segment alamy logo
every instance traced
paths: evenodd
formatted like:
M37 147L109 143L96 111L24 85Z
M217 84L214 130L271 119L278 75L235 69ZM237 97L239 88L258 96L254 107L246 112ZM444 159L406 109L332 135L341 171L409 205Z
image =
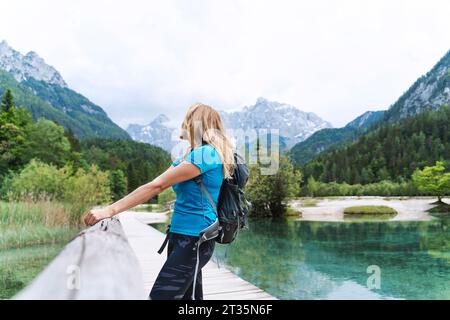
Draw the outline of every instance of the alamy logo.
M254 129L227 129L227 136L230 138L239 154L247 156L249 165L258 164L262 175L273 175L278 172L280 159L280 134L278 129L252 128ZM214 129L210 129L203 132L202 127L200 122L194 122L194 140L196 145L201 145L201 141L210 141L212 137L216 142L220 144L220 132L214 133ZM184 153L185 149L188 145L185 140L180 142L172 148L171 152L173 159L180 158ZM208 164L215 159L206 153L204 154L197 154L196 163L204 162ZM185 131L181 136L188 136L188 132Z
M370 265L369 267L368 265L366 272L370 275L367 280L367 285L368 289L372 290L375 289L381 289L381 270L379 266L375 265Z
M81 286L80 267L76 265L69 265L66 270L66 273L68 276L66 283L66 286L68 290L80 290Z

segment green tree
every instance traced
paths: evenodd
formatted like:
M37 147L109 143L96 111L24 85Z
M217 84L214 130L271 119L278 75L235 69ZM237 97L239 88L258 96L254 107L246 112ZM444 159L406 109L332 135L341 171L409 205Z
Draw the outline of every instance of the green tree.
M69 128L65 130L65 135L69 142L71 147L72 151L77 152L81 152L81 145L79 141L75 136L72 130L72 129Z
M7 113L12 112L12 111L14 107L14 101L12 91L9 89L8 88L3 96L1 103L1 112L3 112Z
M75 173L73 169L69 164L59 168L52 164L48 164L35 159L32 159L20 172L8 175L0 191L3 198L18 200L30 200L34 201L43 200L51 200L59 201L70 207L70 212L72 213L71 220L74 224L79 224L81 214L90 207L104 203L108 203L111 199L110 178L108 172L99 170L97 166L91 165L87 170L79 168ZM4 186L8 189L4 190Z
M380 181L387 180L391 179L390 178L390 176L388 170L384 166L378 170L377 176Z
M26 139L25 128L32 121L29 112L22 108L15 108L13 98L10 90L7 90L2 99L0 111L0 177L4 176L8 170L15 170L21 167L25 162L23 158L23 149Z
M111 201L111 197L110 180L108 172L100 171L96 165L91 165L88 170L80 168L64 182L63 187L64 192L63 201L71 205L72 207L71 213L72 213L71 221L76 224L80 223L80 218L85 211L90 207L107 203Z
M250 168L250 177L245 189L248 198L252 205L251 215L256 216L271 216L276 218L281 217L286 213L286 201L290 198L298 195L300 188L300 184L302 180L302 175L300 171L295 170L289 159L284 156L280 156L278 169L276 173L271 175L262 175L260 165L252 165Z
M20 151L23 144L25 140L21 132L20 128L15 125L11 123L0 123L0 176L3 176L9 170L18 168L22 163L20 157Z
M128 183L128 192L131 192L141 185L149 182L170 166L171 162L170 154L158 147L151 145L130 140L89 139L80 141L83 159L85 159L87 163L96 164L103 170L108 171L119 169L123 171L127 177Z
M44 162L54 164L58 166L62 166L71 158L71 148L70 143L65 134L64 128L49 120L42 118L35 123L26 127L26 145L24 148L24 157L26 161L33 158L37 158Z
M17 200L31 200L35 201L44 199L53 200L62 200L64 193L64 183L70 174L70 168L66 167L59 169L53 165L46 164L38 160L33 159L18 173L10 178L9 188L7 196L10 198Z
M388 179L399 183L402 179L409 180L416 169L432 164L442 159L450 159L450 106L446 105L436 110L428 111L403 119L396 123L382 123L353 142L330 149L317 155L315 159L301 167L306 177L313 175L319 182L331 182L331 181L368 184ZM350 172L346 169L350 166Z
M70 146L70 151L68 155L68 163L70 163L73 167L75 171L80 168L82 168L87 169L89 166L86 161L82 156L82 152L81 145L80 141L76 138L73 132L70 128L66 129L64 134L65 136L69 142Z
M131 192L140 186L138 171L133 161L128 164L127 170L128 186L128 191Z
M374 176L371 168L369 167L365 168L363 168L361 173L363 181L363 183L369 183L373 182Z
M307 191L309 196L313 197L316 195L319 185L318 187L318 182L315 180L313 176L310 176L307 181Z
M110 172L110 183L112 195L113 200L116 201L120 199L126 195L127 193L127 179L125 175L122 170L118 169L119 170L114 170Z
M413 174L412 178L418 189L423 192L438 197L437 203L443 204L442 197L449 194L450 194L450 172L445 172L445 167L443 161L437 161L435 166L427 166L422 170L417 169Z

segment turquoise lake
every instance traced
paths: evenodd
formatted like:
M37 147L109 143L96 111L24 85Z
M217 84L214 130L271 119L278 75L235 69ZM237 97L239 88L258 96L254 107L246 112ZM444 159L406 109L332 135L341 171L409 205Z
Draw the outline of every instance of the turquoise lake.
M280 299L450 299L450 218L441 218L429 221L346 222L323 222L292 220L273 221L269 220L253 220L249 222L249 229L239 233L238 240L230 245L217 244L214 258L241 277ZM370 265L379 270L379 288L371 286L374 275L367 270ZM152 225L161 230L165 230L165 224Z

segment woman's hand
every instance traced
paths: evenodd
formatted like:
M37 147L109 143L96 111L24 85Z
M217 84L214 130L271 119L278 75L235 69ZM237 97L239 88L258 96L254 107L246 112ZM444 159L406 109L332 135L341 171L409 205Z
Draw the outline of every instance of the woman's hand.
M84 218L84 221L86 225L91 226L96 224L97 222L106 218L109 218L113 216L112 210L107 207L106 208L96 209L92 209L88 211Z
M175 167L171 166L162 174L153 180L153 181L141 186L126 196L112 204L104 208L98 209L92 209L88 211L84 218L85 225L91 226L103 219L108 218L125 211L147 201L172 185L191 179L201 174L200 169L195 165L185 161Z

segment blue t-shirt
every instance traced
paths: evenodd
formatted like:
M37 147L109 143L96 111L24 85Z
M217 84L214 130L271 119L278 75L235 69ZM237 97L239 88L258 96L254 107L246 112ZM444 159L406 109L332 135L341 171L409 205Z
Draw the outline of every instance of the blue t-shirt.
M198 236L201 231L216 221L216 215L207 197L193 179L176 184L172 186L176 194L176 199L170 227L170 232L192 236ZM184 160L196 165L201 171L200 179L210 194L217 206L220 189L223 181L223 168L222 161L216 149L210 145L207 144L200 147L195 148L184 158L182 157L175 160L171 165L176 166Z

